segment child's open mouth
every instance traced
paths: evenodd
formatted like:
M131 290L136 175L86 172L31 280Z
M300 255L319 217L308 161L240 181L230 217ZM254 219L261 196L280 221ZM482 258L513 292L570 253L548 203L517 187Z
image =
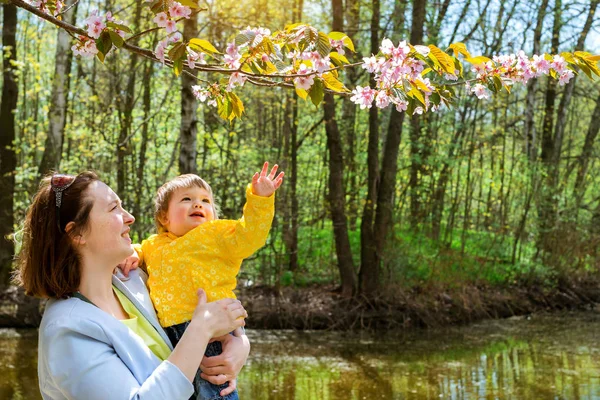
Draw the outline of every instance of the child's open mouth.
M205 217L204 213L200 211L197 211L193 213L189 216L194 217L200 217L204 218Z

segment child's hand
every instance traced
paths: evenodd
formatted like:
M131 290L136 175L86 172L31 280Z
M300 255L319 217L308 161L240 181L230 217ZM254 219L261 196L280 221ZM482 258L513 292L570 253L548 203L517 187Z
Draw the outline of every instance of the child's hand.
M269 162L265 162L262 169L260 173L255 173L252 179L252 193L257 196L268 197L272 195L280 186L283 180L284 174L283 172L279 173L276 178L275 175L279 165L274 165L269 175L267 177L268 163Z
M122 272L125 277L128 277L130 271L138 268L140 259L136 252L134 251L132 255L127 258L121 263L117 266Z

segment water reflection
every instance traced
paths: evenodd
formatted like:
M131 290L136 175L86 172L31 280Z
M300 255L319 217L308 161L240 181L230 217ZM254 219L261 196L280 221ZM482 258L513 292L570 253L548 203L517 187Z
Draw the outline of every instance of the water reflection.
M251 358L238 382L242 399L286 400L400 399L600 399L600 345L598 341L600 329L600 313L587 312L536 316L530 320L518 319L485 322L465 327L409 333L395 333L376 336L328 332L248 331L252 344ZM0 331L0 399L38 399L35 359L36 331Z
M0 399L27 400L40 398L37 377L37 331L33 330L22 330L0 329Z

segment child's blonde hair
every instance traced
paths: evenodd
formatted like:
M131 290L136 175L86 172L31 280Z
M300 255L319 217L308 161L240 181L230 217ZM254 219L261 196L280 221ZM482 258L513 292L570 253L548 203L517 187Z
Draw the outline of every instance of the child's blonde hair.
M212 189L208 183L198 176L194 174L185 174L176 177L162 185L158 190L155 202L155 211L154 215L155 223L158 233L168 232L166 228L160 221L165 217L168 211L168 206L173 193L177 190L182 189L186 189L194 187L198 187L205 190L209 193L213 210L214 219L218 219L218 208L214 200Z

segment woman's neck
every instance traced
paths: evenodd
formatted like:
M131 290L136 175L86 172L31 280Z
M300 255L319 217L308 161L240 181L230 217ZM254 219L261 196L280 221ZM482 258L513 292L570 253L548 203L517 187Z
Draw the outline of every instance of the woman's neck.
M83 264L79 288L79 292L93 303L94 305L118 319L125 319L129 317L122 307L113 291L112 284L112 270L103 267L98 265Z

